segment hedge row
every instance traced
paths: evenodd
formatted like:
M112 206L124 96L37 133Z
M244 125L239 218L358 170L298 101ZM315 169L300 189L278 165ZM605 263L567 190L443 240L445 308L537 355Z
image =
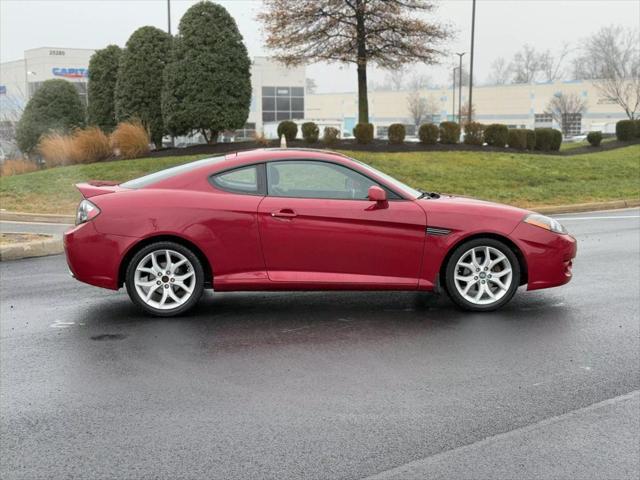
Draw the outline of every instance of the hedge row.
M616 136L619 141L631 141L640 138L640 118L635 120L621 120L616 123Z

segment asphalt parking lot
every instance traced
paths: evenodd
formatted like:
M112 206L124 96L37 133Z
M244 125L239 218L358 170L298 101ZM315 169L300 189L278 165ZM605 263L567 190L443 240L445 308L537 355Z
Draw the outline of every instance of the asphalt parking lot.
M505 309L487 315L458 312L448 299L423 293L258 293L206 294L194 313L180 319L156 319L140 315L123 291L111 292L84 285L68 277L63 255L0 263L0 476L4 478L206 478L211 479L286 478L638 478L640 470L640 209L558 216L580 242L572 283L558 289L519 293Z

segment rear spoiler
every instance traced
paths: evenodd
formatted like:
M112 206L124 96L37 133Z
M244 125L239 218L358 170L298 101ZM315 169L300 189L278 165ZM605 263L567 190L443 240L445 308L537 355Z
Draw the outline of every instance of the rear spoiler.
M86 183L80 183L75 185L82 195L86 199L96 196L105 194L112 193L122 190L116 182L106 181L91 181Z

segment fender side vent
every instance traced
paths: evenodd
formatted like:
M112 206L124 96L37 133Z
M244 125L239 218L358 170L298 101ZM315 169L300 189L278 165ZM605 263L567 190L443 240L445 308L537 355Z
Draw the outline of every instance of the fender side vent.
M451 233L451 230L442 228L434 227L427 227L426 231L427 235L440 236L445 236Z

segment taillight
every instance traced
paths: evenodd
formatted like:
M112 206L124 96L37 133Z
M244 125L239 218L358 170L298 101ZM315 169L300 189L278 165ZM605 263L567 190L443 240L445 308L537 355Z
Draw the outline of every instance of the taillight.
M100 209L90 201L85 199L80 202L77 210L76 219L76 225L79 225L93 219L100 213Z

